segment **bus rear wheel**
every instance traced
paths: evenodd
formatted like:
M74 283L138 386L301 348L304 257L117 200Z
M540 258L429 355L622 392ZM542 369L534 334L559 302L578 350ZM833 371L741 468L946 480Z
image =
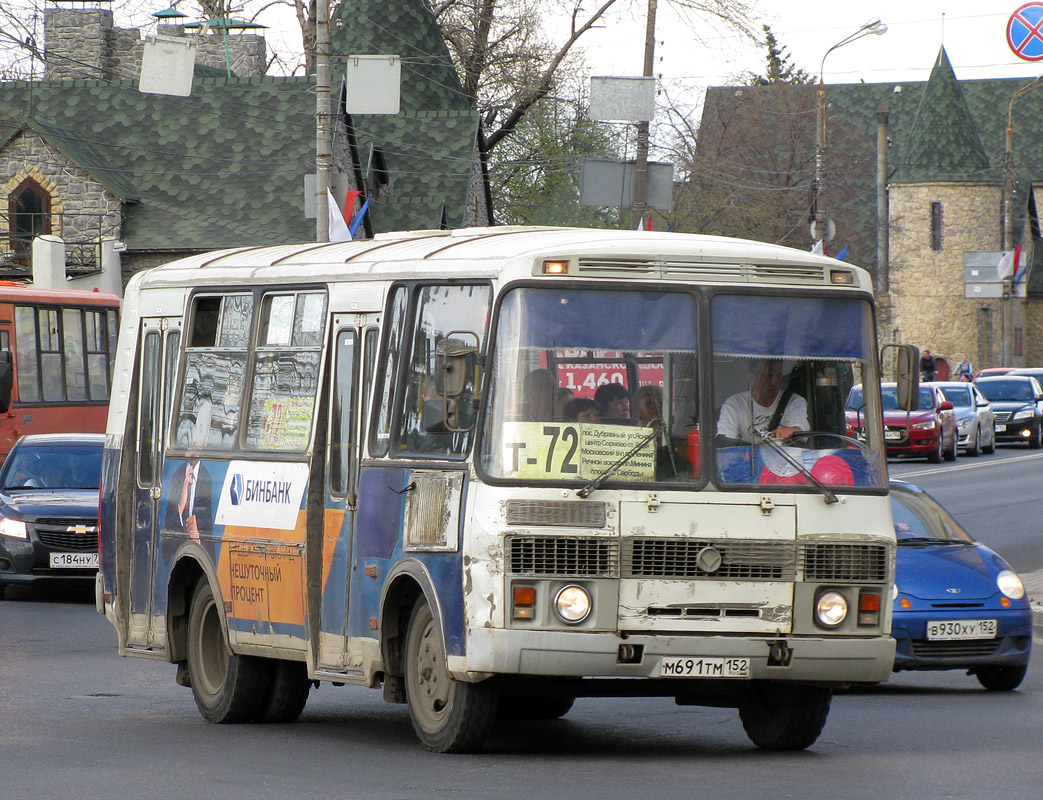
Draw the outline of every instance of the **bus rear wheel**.
M221 612L209 583L203 579L197 586L193 596L189 618L188 643L188 669L191 686L196 705L204 718L213 723L238 723L250 721L261 711L269 681L269 669L266 660L232 653L225 634Z
M405 682L408 707L415 732L425 748L434 752L464 753L478 751L484 743L496 718L497 706L497 692L486 683L472 684L455 680L448 672L442 638L429 605L422 598L413 609L408 628L405 655Z
M798 750L807 748L816 741L826 721L831 701L832 691L828 688L796 684L771 683L758 686L754 685L739 707L739 715L744 728L751 741L760 748L770 750Z
M302 662L282 660L272 660L270 664L270 676L264 700L256 718L258 722L279 724L292 722L300 716L306 705L312 684L308 678L306 665Z

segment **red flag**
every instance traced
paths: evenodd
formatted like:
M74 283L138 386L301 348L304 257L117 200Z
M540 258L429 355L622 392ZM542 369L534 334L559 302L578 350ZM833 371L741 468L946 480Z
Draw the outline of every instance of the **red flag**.
M343 209L344 219L349 226L354 216L354 209L356 200L361 193L359 190L350 190L347 193Z
M1021 265L1021 242L1019 241L1015 247L1013 263L1013 269L1012 284L1016 284L1020 278L1024 277L1024 271Z

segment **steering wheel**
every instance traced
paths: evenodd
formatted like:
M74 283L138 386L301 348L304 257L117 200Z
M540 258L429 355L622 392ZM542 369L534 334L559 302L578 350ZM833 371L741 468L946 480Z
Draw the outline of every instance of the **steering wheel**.
M814 437L829 437L854 446L864 451L868 451L869 448L867 444L855 438L846 435L823 431L798 431L791 436L785 443L790 444L796 439L801 438L810 439Z

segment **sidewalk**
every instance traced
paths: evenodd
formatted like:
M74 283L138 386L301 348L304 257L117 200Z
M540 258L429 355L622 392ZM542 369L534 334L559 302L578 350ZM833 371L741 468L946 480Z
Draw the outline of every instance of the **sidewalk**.
M1020 575L1024 584L1033 609L1034 631L1035 638L1043 641L1043 569Z

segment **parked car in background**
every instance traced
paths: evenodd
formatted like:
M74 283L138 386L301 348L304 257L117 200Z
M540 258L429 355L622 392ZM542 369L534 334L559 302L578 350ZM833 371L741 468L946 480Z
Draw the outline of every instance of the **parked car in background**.
M1021 578L999 555L973 538L940 504L918 487L893 480L891 502L897 540L892 636L896 641L894 671L962 669L974 675L985 688L998 691L1012 691L1023 681L1029 663L1033 633L1031 608Z
M42 434L23 436L17 440L0 469L0 598L7 586L48 581L73 581L92 586L98 566L98 505L104 434Z
M1034 377L1043 387L1043 367L1024 367L1015 369L1005 374L1014 375L1018 375Z
M952 403L956 421L958 447L970 456L978 456L981 452L990 453L995 452L994 410L989 401L973 383L954 381L934 383L948 401Z
M896 383L882 383L881 388L886 453L888 457L905 456L926 457L931 463L956 459L958 447L956 421L953 406L935 385L928 383L920 384L918 408L914 411L899 410ZM852 387L846 406L846 419L850 435L864 440L865 413L862 385Z
M976 381L980 377L982 377L1007 374L1011 372L1016 368L1010 367L994 367L983 369L974 374L972 379Z
M994 428L997 442L1026 442L1030 448L1040 448L1043 444L1043 386L1032 376L1000 375L980 378L974 382L992 405L995 416Z

